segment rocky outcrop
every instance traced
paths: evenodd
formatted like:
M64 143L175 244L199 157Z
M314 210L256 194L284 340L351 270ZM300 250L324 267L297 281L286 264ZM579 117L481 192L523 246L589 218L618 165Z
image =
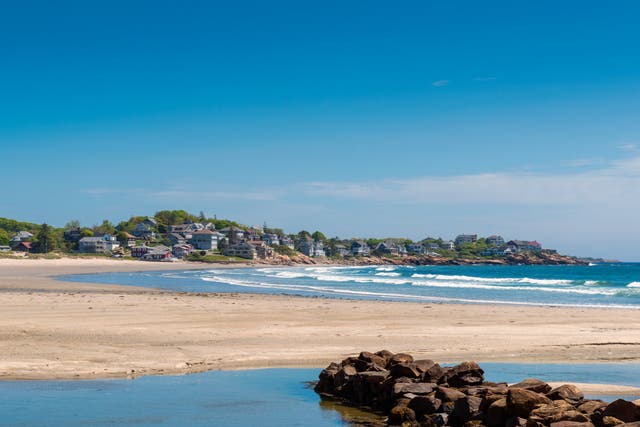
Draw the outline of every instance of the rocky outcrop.
M587 400L579 389L572 385L565 385L552 389L546 382L536 379L526 379L510 386L505 383L485 383L483 369L476 362L465 362L452 367L444 367L431 360L416 360L410 355L402 353L396 354L383 350L376 352L363 352L356 357L349 357L338 363L333 363L321 372L315 390L324 397L340 399L373 411L387 414L387 426L420 427L603 427L629 426L640 427L640 402L617 400L608 404L599 400Z

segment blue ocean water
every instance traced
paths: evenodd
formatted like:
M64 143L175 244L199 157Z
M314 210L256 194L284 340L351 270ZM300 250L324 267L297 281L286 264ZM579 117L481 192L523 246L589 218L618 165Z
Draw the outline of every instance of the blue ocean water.
M144 377L132 380L68 381L14 381L0 382L0 427L76 427L99 426L134 427L183 427L298 426L321 427L349 426L354 417L362 419L366 414L328 402L322 402L307 383L316 379L320 369L267 369L247 371L217 371L181 376ZM557 365L539 364L488 364L483 364L487 380L513 382L529 377L537 377L547 381L597 382L623 385L640 386L640 365L634 364ZM633 400L639 396L624 396Z
M75 281L131 285L178 291L205 292L241 292L383 300L470 303L640 308L640 263L604 263L589 266L510 266L475 265L471 266L411 266L333 267L329 266L253 268L233 269L213 268L201 270L165 272L114 273L66 276L61 279Z

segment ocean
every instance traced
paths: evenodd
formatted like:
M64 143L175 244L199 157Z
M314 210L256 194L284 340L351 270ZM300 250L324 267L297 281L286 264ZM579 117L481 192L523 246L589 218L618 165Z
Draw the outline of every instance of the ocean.
M567 265L557 266L505 266L483 265L445 266L331 266L244 268L235 269L214 268L199 270L164 272L116 273L63 276L62 280L129 285L188 292L237 292L298 295L356 299L456 303L472 303L590 307L640 308L640 263L604 263L596 265L580 266Z

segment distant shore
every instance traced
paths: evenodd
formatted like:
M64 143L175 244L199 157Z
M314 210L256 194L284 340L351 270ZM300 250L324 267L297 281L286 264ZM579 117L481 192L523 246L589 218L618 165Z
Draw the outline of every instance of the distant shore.
M323 367L330 362L365 349L388 348L442 361L458 362L469 359L482 361L576 363L640 362L640 310L476 305L459 305L343 300L274 295L179 293L132 287L64 282L51 278L58 275L132 271L206 269L212 266L194 263L149 263L106 259L18 260L0 258L0 296L3 308L0 312L0 379L55 379L129 377L160 374L178 374L218 369L247 369L273 367ZM249 266L241 264L227 267Z

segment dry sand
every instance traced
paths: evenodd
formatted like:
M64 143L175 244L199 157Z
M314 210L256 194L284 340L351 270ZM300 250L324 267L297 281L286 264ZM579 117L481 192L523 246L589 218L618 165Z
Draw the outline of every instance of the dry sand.
M68 283L50 279L51 275L94 272L208 268L200 264L177 263L169 264L101 259L21 260L0 259L0 379L38 379L122 377L152 374L175 374L207 370L276 367L319 367L364 350L388 349L446 362L467 360L488 361L580 363L640 361L640 310L438 304L383 302L243 294L189 294L120 286ZM625 388L608 387L607 394L630 393Z

